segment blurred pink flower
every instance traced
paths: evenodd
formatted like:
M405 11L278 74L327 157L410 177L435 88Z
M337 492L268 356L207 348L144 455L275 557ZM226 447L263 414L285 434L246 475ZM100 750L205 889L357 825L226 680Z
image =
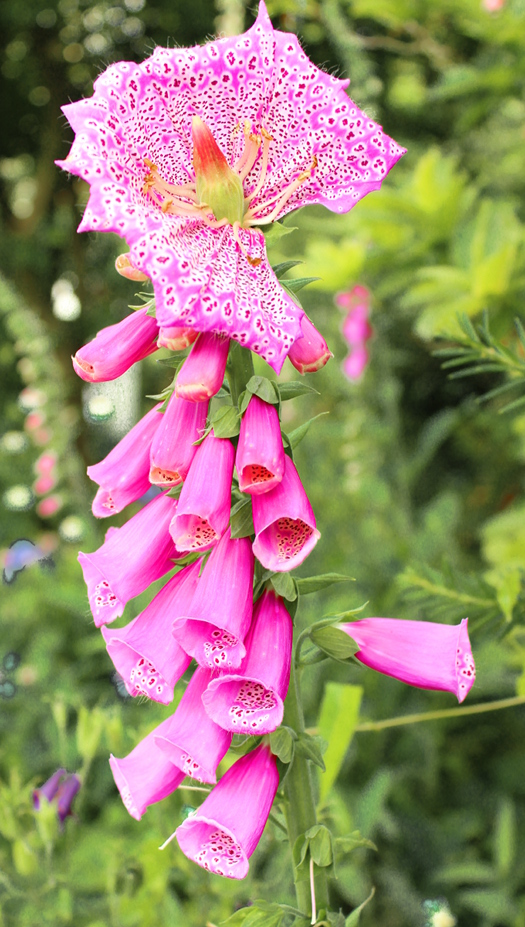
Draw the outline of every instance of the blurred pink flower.
M346 377L351 380L358 380L362 375L368 362L369 356L366 344L373 334L373 330L368 320L370 308L370 293L364 286L356 285L351 291L340 293L334 298L335 303L347 313L341 327L341 331L350 348L350 352L343 362L342 369Z
M36 512L40 517L45 518L51 517L61 509L63 505L63 500L61 496L57 494L48 496L40 501L36 506Z

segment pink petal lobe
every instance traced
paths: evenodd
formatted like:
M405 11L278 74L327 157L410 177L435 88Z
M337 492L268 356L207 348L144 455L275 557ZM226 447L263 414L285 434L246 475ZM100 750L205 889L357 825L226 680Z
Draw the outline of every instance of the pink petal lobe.
M253 551L258 560L268 569L278 572L290 571L300 564L312 550L320 537L314 514L294 464L286 454L283 480L275 488L262 495L252 497L253 517L255 532Z
M112 754L109 761L115 782L125 807L131 816L138 820L151 804L158 802L173 792L183 780L185 775L179 768L172 764L163 752L155 745L155 735L159 733L162 724L145 737L124 759L117 759Z
M215 438L212 431L197 449L181 492L176 512L170 525L170 532L178 552L209 549L217 542L228 526L231 506L231 483L233 472L235 451L231 442L227 439Z

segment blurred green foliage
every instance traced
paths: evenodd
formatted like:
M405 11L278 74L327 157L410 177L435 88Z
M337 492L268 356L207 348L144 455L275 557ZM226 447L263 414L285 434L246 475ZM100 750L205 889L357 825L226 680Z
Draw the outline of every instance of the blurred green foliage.
M478 405L476 398L505 383L505 373L487 370L450 380L433 351L446 345L437 335L459 336L458 312L475 319L486 309L493 337L520 353L512 320L522 314L525 279L524 225L525 5L511 0L492 14L475 0L271 0L268 5L276 26L297 32L315 63L352 78L352 97L409 151L385 184L344 218L311 208L287 220L299 230L272 244L272 261L302 259L291 275L322 278L302 292L307 310L328 340L336 358L310 381L321 393L284 404L286 431L321 412L296 454L323 536L302 574L336 571L358 579L300 600L298 624L369 601L365 614L455 621L469 615L479 677L469 702L525 694L524 570L525 556L525 418L520 411L498 415L507 393ZM136 294L112 269L120 244L114 236L75 235L87 187L54 169L72 140L58 107L90 92L94 76L113 59L145 57L156 43L195 44L219 28L254 21L240 0L169 0L13 0L0 6L2 42L0 242L1 547L25 537L45 546L52 558L30 565L1 589L0 658L19 653L21 665L1 676L10 682L0 705L0 925L106 927L217 923L257 898L293 903L291 856L278 824L270 823L244 883L231 883L196 868L175 847L157 849L200 796L184 789L150 810L140 824L129 818L115 790L107 761L109 751L122 756L172 710L124 698L91 617L76 555L79 545L90 551L102 541L103 530L90 516L91 490L84 467L102 457L128 424L119 417L119 391L90 391L73 376L68 357L101 327L123 317ZM423 927L433 899L445 897L460 927L525 927L525 716L522 708L409 725L379 732L359 730L359 719L378 719L452 706L450 696L421 692L352 665L325 663L307 670L306 711L311 731L330 741L320 805L321 820L338 838L359 831L378 851L347 839L334 843L338 877L332 884L332 907L350 911L377 889L370 903L348 923L386 927ZM346 382L338 366L345 353L333 293L360 282L373 294L371 364L359 384ZM31 791L61 765L78 772L84 783L62 834L51 814L32 811ZM47 519L37 515L33 468L39 453L56 450L61 508ZM125 386L134 419L148 407L142 395L161 391L171 374L148 358ZM152 591L128 607L125 621L136 615ZM42 413L46 420L28 429L30 410ZM27 400L26 388L40 391L40 405Z

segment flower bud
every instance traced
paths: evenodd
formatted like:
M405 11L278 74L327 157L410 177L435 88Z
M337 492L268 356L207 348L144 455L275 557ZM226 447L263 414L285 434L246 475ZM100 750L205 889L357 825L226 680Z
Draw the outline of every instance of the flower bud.
M324 339L307 316L303 315L301 322L302 338L298 338L293 344L288 354L288 358L300 374L314 372L322 368L333 355Z

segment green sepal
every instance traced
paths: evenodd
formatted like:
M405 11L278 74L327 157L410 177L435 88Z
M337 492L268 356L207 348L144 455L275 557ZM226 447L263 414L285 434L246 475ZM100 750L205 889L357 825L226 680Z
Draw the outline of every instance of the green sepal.
M263 232L267 246L275 243L285 236L298 229L296 228L298 227L284 226L281 222L277 221L264 226L261 226L259 230Z
M271 583L276 593L289 602L294 602L298 596L298 591L295 579L287 572L281 573L273 573L271 577Z
M246 388L239 398L239 410L242 415L245 412L252 395L256 395L262 400L270 404L279 406L280 402L280 396L277 384L273 381L266 377L260 376L252 376L246 385Z
M299 593L306 595L319 591L328 587L333 584L349 581L355 581L355 579L338 573L334 572L296 579L297 588Z
M320 395L318 391L303 381L291 381L278 384L278 387L281 401L285 401L308 393L313 393L317 395Z
M301 442L308 432L312 424L320 417L329 414L328 412L322 412L312 418L284 436L292 449L295 449L300 442Z
M324 772L325 770L325 764L323 758L323 753L326 748L326 742L317 736L313 736L304 732L300 732L295 743L295 750L297 754L310 761Z
M182 481L176 485L169 490L166 495L171 498L179 498L183 485L183 481Z
M231 537L235 539L249 537L254 534L254 530L252 510L252 502L251 497L241 499L232 507L230 517Z
M154 302L152 305L148 306L147 310L146 311L146 316L154 318L156 318L156 307Z
M165 358L157 359L156 363L167 367L174 368L178 371L184 359L183 357L182 359L179 351L172 356Z
M271 265L274 272L278 279L284 276L286 272L296 266L304 263L303 261L297 260L290 260L282 262L275 265Z
M281 280L281 284L288 290L295 294L300 290L306 286L321 279L320 277L303 277L301 278L287 278L285 281Z
M297 739L297 735L295 731L286 725L282 725L270 734L270 746L273 754L278 757L281 762L285 764L291 764L294 756L294 744Z
M232 405L225 405L218 408L210 419L209 425L213 430L215 437L220 438L230 438L235 437L239 434L240 428L239 416L237 410Z
M328 626L320 628L313 628L309 636L313 643L321 650L333 659L339 662L345 662L354 658L356 652L360 649L358 644L342 630L333 626Z

